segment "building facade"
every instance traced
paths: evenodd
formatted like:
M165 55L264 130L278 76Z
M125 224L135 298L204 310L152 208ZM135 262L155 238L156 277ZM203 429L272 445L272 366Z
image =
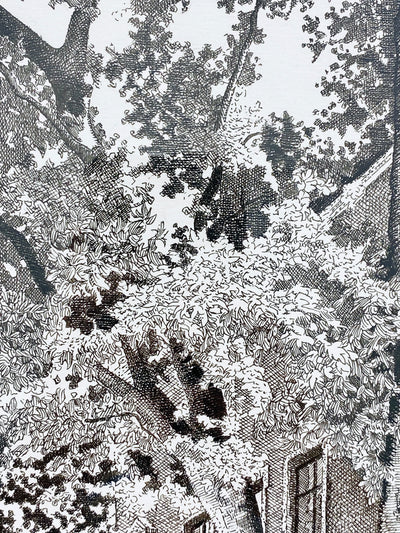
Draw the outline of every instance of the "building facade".
M370 502L361 484L361 477L353 468L349 461L332 457L327 449L317 447L304 454L283 459L270 470L269 479L260 481L257 499L265 533L377 533L381 532L382 507L380 502ZM181 533L217 533L208 516L205 512L182 525Z

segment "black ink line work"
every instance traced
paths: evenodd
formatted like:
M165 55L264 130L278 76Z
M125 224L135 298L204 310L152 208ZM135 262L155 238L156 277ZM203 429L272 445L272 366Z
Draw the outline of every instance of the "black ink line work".
M63 0L0 2L0 432L0 532L11 533L396 533L400 532L400 6L396 0L319 1L309 0Z

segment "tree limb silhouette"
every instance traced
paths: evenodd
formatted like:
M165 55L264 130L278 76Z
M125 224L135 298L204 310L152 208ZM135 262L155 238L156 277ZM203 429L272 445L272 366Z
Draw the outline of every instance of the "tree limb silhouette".
M227 85L220 104L215 126L215 131L218 131L223 125L227 117L236 89L237 84L243 71L248 51L256 36L257 31L258 15L260 10L263 6L263 0L257 0L249 19L248 30L244 38L240 47L237 61Z
M39 261L33 248L24 235L18 231L9 224L0 216L0 232L5 238L11 242L20 257L25 261L33 279L40 291L44 296L54 292L54 285L46 279L44 267Z
M14 94L21 100L25 101L42 114L48 121L51 126L57 131L65 145L81 159L83 163L88 164L92 163L96 156L93 151L83 144L75 137L70 133L59 118L53 116L48 109L37 101L32 97L21 90L9 71L5 65L0 62L0 74L4 77Z
M52 47L30 28L24 24L0 5L0 35L8 37L15 44L21 42L25 49L27 57L44 71L53 89L56 99L58 111L61 113L66 110L75 115L80 115L85 111L84 98L90 94L91 89L84 79L87 69L87 56L88 38L91 21L91 15L89 9L76 8L71 17L66 37L62 46L58 48Z

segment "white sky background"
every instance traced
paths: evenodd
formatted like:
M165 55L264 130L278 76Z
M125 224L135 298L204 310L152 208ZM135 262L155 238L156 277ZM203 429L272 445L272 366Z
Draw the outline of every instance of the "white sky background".
M298 120L302 120L309 124L313 123L313 110L327 105L327 101L320 94L315 84L329 63L329 55L312 65L311 53L300 46L307 36L301 32L302 16L297 10L287 22L279 19L268 20L262 12L259 18L267 35L264 45L253 45L253 50L261 61L260 72L263 77L247 90L248 103L261 102L265 115L275 112L279 115L286 110ZM188 13L177 15L175 22L171 28L177 40L191 42L195 50L199 50L207 42L217 46L226 47L226 34L231 31L231 26L236 20L235 15L226 15L224 11L216 8L217 0L192 0ZM0 0L0 4L42 36L50 44L56 47L62 44L66 33L71 11L66 5L59 5L53 11L48 5L48 0ZM112 43L116 49L120 50L130 43L128 15L123 9L129 4L129 0L100 0L101 15L91 27L90 41L100 53L104 52L106 47ZM92 102L101 109L101 120L108 134L118 132L125 137L130 126L122 126L120 120L127 106L119 96L117 90L103 85L101 90L94 93ZM320 17L329 7L331 0L317 0ZM339 0L332 0L337 4Z

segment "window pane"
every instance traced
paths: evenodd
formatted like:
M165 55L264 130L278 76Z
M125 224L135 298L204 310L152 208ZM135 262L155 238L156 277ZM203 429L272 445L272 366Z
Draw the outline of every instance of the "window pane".
M298 494L301 494L313 488L314 484L314 462L313 462L299 468L297 473L298 477Z
M257 503L259 514L260 512L260 517L262 514L262 505L263 493L261 489L260 491L255 494L255 498Z
M206 522L203 522L197 526L193 527L191 530L192 533L211 533L212 529L211 527L211 523L208 521L204 521Z
M314 500L313 494L307 494L309 495L301 496L298 500L297 533L314 533L313 528L314 511L313 498Z
M204 518L200 516L196 519L191 520L190 522L185 525L185 533L217 533L212 523L208 518Z
M323 461L321 456L319 456L296 469L296 492L294 496L295 511L294 524L294 533L322 533L321 519L322 515L322 496L323 474Z

